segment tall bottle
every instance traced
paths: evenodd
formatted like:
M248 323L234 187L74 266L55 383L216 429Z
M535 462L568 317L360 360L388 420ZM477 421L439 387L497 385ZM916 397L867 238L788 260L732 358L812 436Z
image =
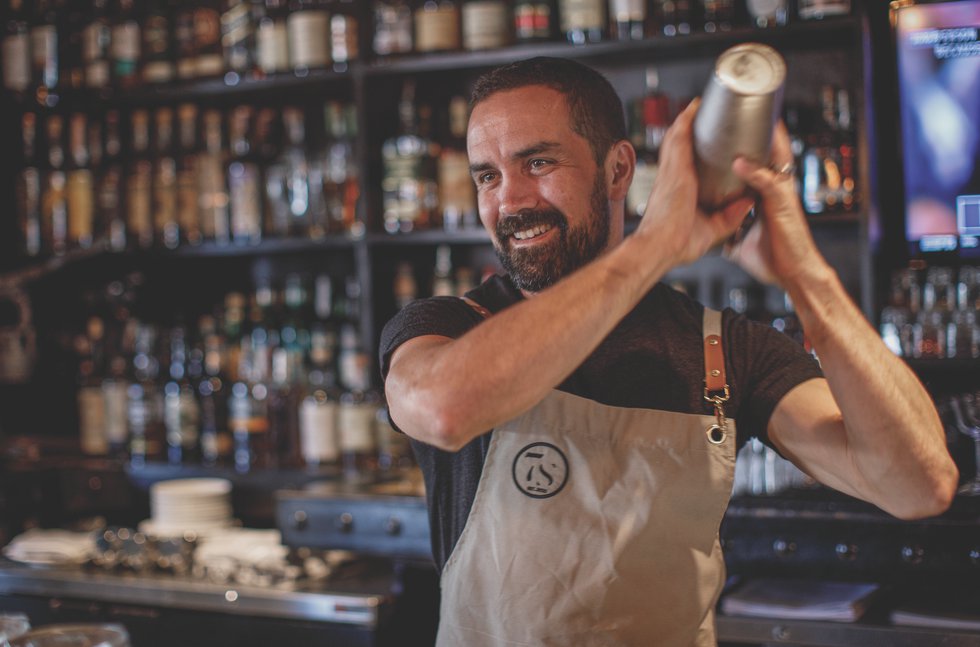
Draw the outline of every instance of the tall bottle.
M103 88L109 85L112 77L111 40L111 24L109 20L108 8L109 0L92 0L89 21L83 30L82 45L82 55L85 71L85 83L88 88Z
M169 370L170 380L164 385L164 408L163 413L166 435L168 461L174 465L198 463L200 458L199 441L200 410L189 370L189 350L185 327L177 325L171 332L170 341L170 359Z
M150 158L150 116L147 109L140 108L133 111L130 115L131 136L130 141L130 152L132 157L129 161L126 182L126 206L127 236L130 246L149 249L153 244L153 198L151 190L153 171L153 165Z
M229 196L226 184L225 167L224 160L227 153L223 145L222 122L221 112L216 109L206 109L203 114L203 150L198 157L199 175L199 221L203 239L225 245L230 239L229 204Z
M198 109L194 103L183 103L177 106L177 134L178 146L176 166L176 217L180 244L198 245L202 239L201 223L199 219L199 199L198 126Z
M358 58L360 54L358 11L359 2L352 0L334 0L331 8L332 14L330 18L330 38L331 56L334 71L342 72L347 70L350 62Z
M31 85L31 74L32 68L30 34L28 16L24 0L8 0L6 4L4 32L2 46L3 83L6 89L16 92L23 92L29 89Z
M172 0L153 0L148 3L142 26L142 80L146 83L166 83L176 78L176 67L172 36L172 24L175 14Z
M45 122L46 140L48 148L47 168L42 176L41 213L42 235L44 245L52 254L59 255L66 251L68 243L68 224L64 140L64 118L58 114L50 114Z
M250 130L255 110L250 106L238 106L231 111L229 118L229 130L230 160L227 174L228 178L230 205L230 222L232 239L238 244L254 244L260 242L262 235L262 218L261 177L259 168L251 151Z
M645 36L645 26L647 15L647 3L643 0L609 0L609 11L613 27L613 36L618 40L642 40Z
M250 315L250 331L242 337L242 361L238 380L232 385L229 403L229 424L234 444L234 463L236 471L245 472L270 466L271 450L269 431L268 403L269 349L268 331L264 323L261 310L253 303Z
M578 45L603 40L606 30L606 7L603 0L559 0L559 9L561 32L570 43Z
M130 88L139 84L140 80L141 42L141 28L134 0L116 0L111 28L110 54L112 63L112 74L117 85L124 88Z
M421 0L414 11L415 39L415 51L423 53L458 50L461 46L461 34L459 6L454 0Z
M110 109L105 113L104 122L105 143L104 148L104 160L99 171L96 193L97 209L105 229L109 248L114 251L121 251L127 247L127 229L123 206L125 194L122 153L121 118L118 110Z
M273 74L283 72L289 69L289 39L286 18L288 14L287 0L265 0L263 10L263 16L259 19L256 32L256 63L259 71L264 74Z
M462 6L462 40L463 48L467 50L478 50L500 48L509 45L511 41L511 27L512 23L508 4L503 0L466 0Z
M630 187L627 198L628 216L642 216L655 181L659 166L659 150L669 124L669 98L659 90L659 72L657 68L651 67L646 70L646 95L640 100L637 118L642 126L639 130L640 140L635 143L637 150L637 161L633 182Z
M466 99L460 96L455 96L449 101L447 118L445 120L446 132L442 138L439 155L437 172L441 217L444 229L454 231L459 229L476 227L478 223L475 188L470 173L465 141L469 112Z
M383 57L407 54L413 52L413 11L406 0L376 0L373 4L374 24L373 49L376 56Z
M371 388L369 368L371 364L369 356L360 349L359 338L353 325L346 325L342 331L340 360L341 380L344 389L340 397L338 413L338 436L342 458L344 479L354 482L369 482L377 476L377 443L375 428L375 420L381 397Z
M653 0L653 7L655 19L660 28L661 33L666 36L689 35L692 30L692 0Z
M290 68L296 73L302 75L314 69L323 69L331 66L330 31L330 12L325 0L291 0L290 11L286 20L288 35Z
M79 435L82 452L89 455L104 455L109 453L109 444L106 432L106 411L102 385L102 380L104 373L104 324L101 318L92 315L87 322L85 334L80 336L78 343L80 353L79 370L79 381L77 395L79 426Z
M51 90L59 84L59 43L57 27L57 8L54 0L34 0L34 17L30 29L30 43L33 77L34 82L37 86Z
M324 153L323 186L323 198L325 205L327 218L324 228L324 233L358 233L359 225L356 216L357 203L359 196L359 185L357 167L354 157L354 138L356 134L356 118L351 107L338 102L330 101L324 105L325 126L328 138Z
M224 370L225 350L225 339L219 331L213 317L205 316L199 320L199 334L204 346L204 373L198 385L198 392L200 411L200 443L203 463L210 466L222 464L228 461L232 453L232 440L228 425L228 393L230 389L229 378Z
M288 206L289 236L305 236L309 234L311 223L311 211L310 166L305 147L306 138L305 117L302 109L294 107L285 107L282 113L287 143L280 158L281 167L284 171L283 178L285 182L283 195ZM269 191L273 181L279 181L279 176L274 176L267 179L267 191Z
M434 218L438 202L438 188L436 173L437 148L433 142L421 136L415 102L415 82L409 79L404 85L399 107L400 128L397 135L385 141L382 148L384 175L382 182L384 227L390 234L428 228Z
M262 3L249 0L224 0L221 18L221 39L227 80L233 83L252 74L256 67L256 30L258 22L264 13Z
M154 149L152 194L154 237L157 244L170 249L176 248L182 239L178 219L178 199L177 166L174 154L174 110L169 107L160 107L154 113L155 126L154 133L155 144Z
M23 249L28 256L38 256L42 250L41 178L39 152L37 144L37 115L32 112L24 112L21 118L22 148L23 153L22 168L16 180L16 203L17 217L21 232Z
M303 460L307 466L318 468L336 468L340 462L339 440L337 434L337 422L339 395L334 367L336 337L323 321L319 321L312 327L311 334L310 366L307 379L307 392L300 405L299 420L299 430L301 453Z
M194 76L200 78L216 77L223 75L225 65L221 39L222 35L221 26L221 0L210 0L203 2L198 2L194 12L194 47L195 51Z
M85 114L80 112L69 115L69 160L67 176L68 246L78 248L86 249L92 246L95 234L95 191L93 175L90 165L90 158L87 137L88 122Z
M155 327L145 323L137 323L133 327L133 353L131 365L131 381L127 389L127 416L130 444L130 459L135 467L142 467L146 462L160 459L164 453L165 431L163 416L163 400L157 380L159 373L159 360L157 354L157 331Z

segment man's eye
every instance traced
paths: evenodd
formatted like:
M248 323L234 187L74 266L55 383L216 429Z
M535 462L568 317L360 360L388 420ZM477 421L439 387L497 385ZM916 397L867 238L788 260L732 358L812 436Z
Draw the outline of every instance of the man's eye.
M493 181L496 177L494 173L490 172L486 172L481 174L477 176L477 182L480 184L485 184Z
M536 158L529 161L529 166L533 169L538 169L542 168L546 166L550 163L548 160Z

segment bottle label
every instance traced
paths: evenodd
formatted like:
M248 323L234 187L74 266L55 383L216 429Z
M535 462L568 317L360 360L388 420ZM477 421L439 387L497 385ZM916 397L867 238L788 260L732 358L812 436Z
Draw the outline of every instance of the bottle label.
M337 415L337 406L333 402L325 401L318 401L313 398L307 398L300 404L299 428L301 451L304 460L309 464L319 464L333 462L339 458L339 450L336 427Z
M394 54L411 53L413 45L412 32L412 12L405 6L401 6L378 2L375 9L375 22L376 26L373 45L375 53L379 56L384 56Z
M358 35L358 25L356 20L353 16L338 14L331 17L330 26L331 55L334 61L344 62L357 58L359 54Z
M331 64L330 39L330 17L328 12L315 10L295 12L289 15L287 21L289 52L289 59L292 69L305 68L310 69L327 67Z
M458 13L456 7L441 7L431 10L421 9L415 12L416 48L418 52L428 52L459 49L460 43L460 36L458 26Z
M462 11L463 39L464 47L469 50L488 49L502 47L508 45L508 16L505 4L499 0L480 0L464 4Z
M235 162L229 166L228 180L231 205L231 232L234 239L240 241L258 241L261 237L261 200L259 172L255 164Z
M583 30L584 31L597 29L602 30L605 26L605 8L602 0L561 0L559 13L561 18L561 27L564 32Z
M14 91L23 91L29 87L31 78L30 59L29 55L30 49L30 41L27 33L8 36L4 39L2 47L3 69L3 78L5 87Z
M152 243L152 209L151 186L151 169L149 161L139 161L135 166L127 181L127 228L141 247L149 247Z
M202 234L205 239L224 243L229 241L228 196L224 186L225 181L220 158L214 155L199 156L200 171L198 177L200 183L199 187L200 223Z
M359 453L370 453L376 450L377 444L374 431L374 424L377 406L371 404L340 404L338 415L338 427L340 448L342 452Z
M514 14L515 36L518 40L547 39L550 35L551 29L551 10L547 2L526 2L515 7Z
M93 455L102 455L108 453L109 447L109 440L107 436L106 415L106 404L101 387L90 386L79 389L78 396L80 439L82 451L86 454Z
M644 0L610 0L610 8L613 18L618 22L643 21L646 15L646 6Z
M127 387L124 382L115 380L108 380L103 383L102 388L105 410L105 435L110 446L121 447L125 446L128 437L127 418L128 414L127 409Z
M287 27L283 21L274 22L268 19L260 23L256 36L257 46L257 62L260 69L268 74L284 71L289 68L289 40Z
M136 73L140 52L140 28L138 23L132 21L116 25L112 29L111 52L116 74L121 77L131 77Z

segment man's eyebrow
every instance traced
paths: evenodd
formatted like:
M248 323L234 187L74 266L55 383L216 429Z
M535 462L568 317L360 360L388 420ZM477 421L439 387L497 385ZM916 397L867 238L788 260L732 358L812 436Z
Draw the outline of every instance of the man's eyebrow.
M550 141L540 141L529 146L514 153L510 156L512 160L520 160L535 155L544 153L561 147L560 142ZM493 170L494 167L488 163L475 163L470 165L469 169L471 174L475 174L489 170Z

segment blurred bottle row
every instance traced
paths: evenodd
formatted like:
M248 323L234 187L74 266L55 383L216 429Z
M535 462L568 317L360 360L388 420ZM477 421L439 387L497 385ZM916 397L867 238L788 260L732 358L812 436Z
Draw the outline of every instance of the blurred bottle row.
M112 85L124 88L183 79L223 76L230 85L241 79L285 72L305 74L314 69L346 70L350 61L361 57L360 38L369 38L374 55L381 57L406 54L505 47L516 43L564 39L577 44L613 39L628 40L730 30L733 26L752 25L763 27L783 25L792 17L805 20L850 14L852 0L376 0L370 3L345 0L155 0L147 2L126 0L6 0L3 45L3 84L15 92L34 91L42 105L57 103L57 89L102 88ZM364 34L359 24L372 30Z
M783 118L790 134L795 167L795 182L805 213L813 215L855 212L859 208L857 180L856 135L849 92L841 87L825 85L811 104L794 103L786 105ZM637 152L637 167L627 199L627 214L641 217L657 175L659 152L665 133L676 115L684 109L693 97L672 98L660 90L660 76L656 66L646 69L646 90L645 95L628 103L630 138Z
M317 239L330 234L361 235L364 229L356 216L360 188L353 144L357 122L351 105L331 101L319 106L281 107L243 105L224 111L188 103L124 112L112 109L100 115L75 112L66 115L25 112L22 116L22 156L17 182L16 214L24 252L29 256L61 254L71 249L100 246L113 250L156 247L171 248L205 242L251 244L267 237L302 237Z
M946 358L980 358L980 268L975 266L947 267L917 267L904 268L893 273L887 305L881 313L880 334L893 353L904 357L933 359Z
M81 444L84 453L125 455L136 468L148 461L167 460L174 464L233 465L237 471L276 467L339 470L350 480L371 480L381 472L409 466L412 458L405 437L391 429L381 396L371 385L375 364L358 333L360 286L354 276L344 279L338 291L330 274L291 274L277 282L258 280L251 294L233 292L191 324L178 317L162 325L133 316L140 285L139 275L110 283L89 305L85 328L70 337L79 361L77 396Z

